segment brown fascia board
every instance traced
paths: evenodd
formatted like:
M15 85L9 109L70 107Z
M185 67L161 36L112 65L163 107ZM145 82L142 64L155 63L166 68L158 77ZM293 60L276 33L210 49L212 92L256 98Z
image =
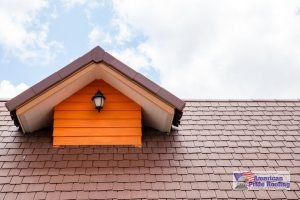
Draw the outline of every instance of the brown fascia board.
M21 105L28 100L35 96L36 94L32 88L30 88L26 90L20 94L13 98L7 102L6 103L5 105L9 111L14 111L17 107Z
M103 61L111 66L115 69L133 80L144 87L164 100L173 106L181 112L185 105L185 102L175 96L149 79L137 72L109 54L110 53L105 53L103 60Z
M103 49L99 47L96 47L89 52L75 60L69 64L53 74L44 79L22 93L12 99L6 103L6 106L9 111L13 111L14 110L19 106L23 104L37 95L41 93L53 85L64 79L89 63L93 61L96 62L101 62L98 60L102 60L104 53L105 53Z
M101 47L98 46L93 49L84 55L75 60L63 68L51 75L41 81L17 96L12 99L6 103L6 106L9 111L14 111L18 107L41 93L53 85L63 80L89 63L93 62L97 63L104 62L127 77L133 80L171 105L175 107L174 125L178 124L182 114L182 111L186 103L158 85L139 73L135 71L111 55L103 50Z

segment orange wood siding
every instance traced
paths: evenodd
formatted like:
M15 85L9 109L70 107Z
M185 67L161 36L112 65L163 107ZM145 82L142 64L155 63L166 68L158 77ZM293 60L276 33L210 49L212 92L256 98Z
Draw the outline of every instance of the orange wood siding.
M141 138L142 134L141 107L136 103L108 84L102 80L96 80L91 83L71 96L56 106L54 110L54 120L53 143L54 146L67 145L128 145L141 146L142 143ZM95 108L91 100L91 98L99 88L106 98L103 108L99 113Z

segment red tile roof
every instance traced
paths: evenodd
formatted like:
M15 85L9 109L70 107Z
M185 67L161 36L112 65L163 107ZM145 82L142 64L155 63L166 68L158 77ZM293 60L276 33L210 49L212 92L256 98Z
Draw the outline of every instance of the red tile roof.
M213 199L218 198L241 199L268 199L272 198L287 199L300 199L300 101L187 101L183 114L182 121L178 131L174 131L169 135L163 135L152 129L144 129L143 134L143 148L138 148L123 146L81 146L52 148L52 130L46 130L36 133L24 135L15 127L3 102L0 102L0 199L110 199L114 198L129 199ZM232 174L234 170L270 171L282 171L289 170L291 174L291 191L240 191L232 190Z

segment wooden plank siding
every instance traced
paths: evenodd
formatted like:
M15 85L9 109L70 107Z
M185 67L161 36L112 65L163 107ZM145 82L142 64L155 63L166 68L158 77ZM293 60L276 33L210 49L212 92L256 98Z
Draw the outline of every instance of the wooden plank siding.
M53 144L54 146L67 145L128 145L141 146L142 142L142 130L141 107L136 103L102 80L96 80L91 83L54 107L54 119ZM106 98L103 108L99 113L95 108L91 100L91 98L99 88Z

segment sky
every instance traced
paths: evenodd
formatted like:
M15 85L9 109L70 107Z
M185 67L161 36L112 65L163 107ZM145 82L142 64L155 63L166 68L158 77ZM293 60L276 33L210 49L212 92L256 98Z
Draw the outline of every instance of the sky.
M153 0L117 0L113 1L99 0L58 0L54 1L46 0L0 0L0 98L11 98L70 63L96 46L100 46L108 52L135 70L141 73L177 96L184 99L300 99L300 1L264 0Z

